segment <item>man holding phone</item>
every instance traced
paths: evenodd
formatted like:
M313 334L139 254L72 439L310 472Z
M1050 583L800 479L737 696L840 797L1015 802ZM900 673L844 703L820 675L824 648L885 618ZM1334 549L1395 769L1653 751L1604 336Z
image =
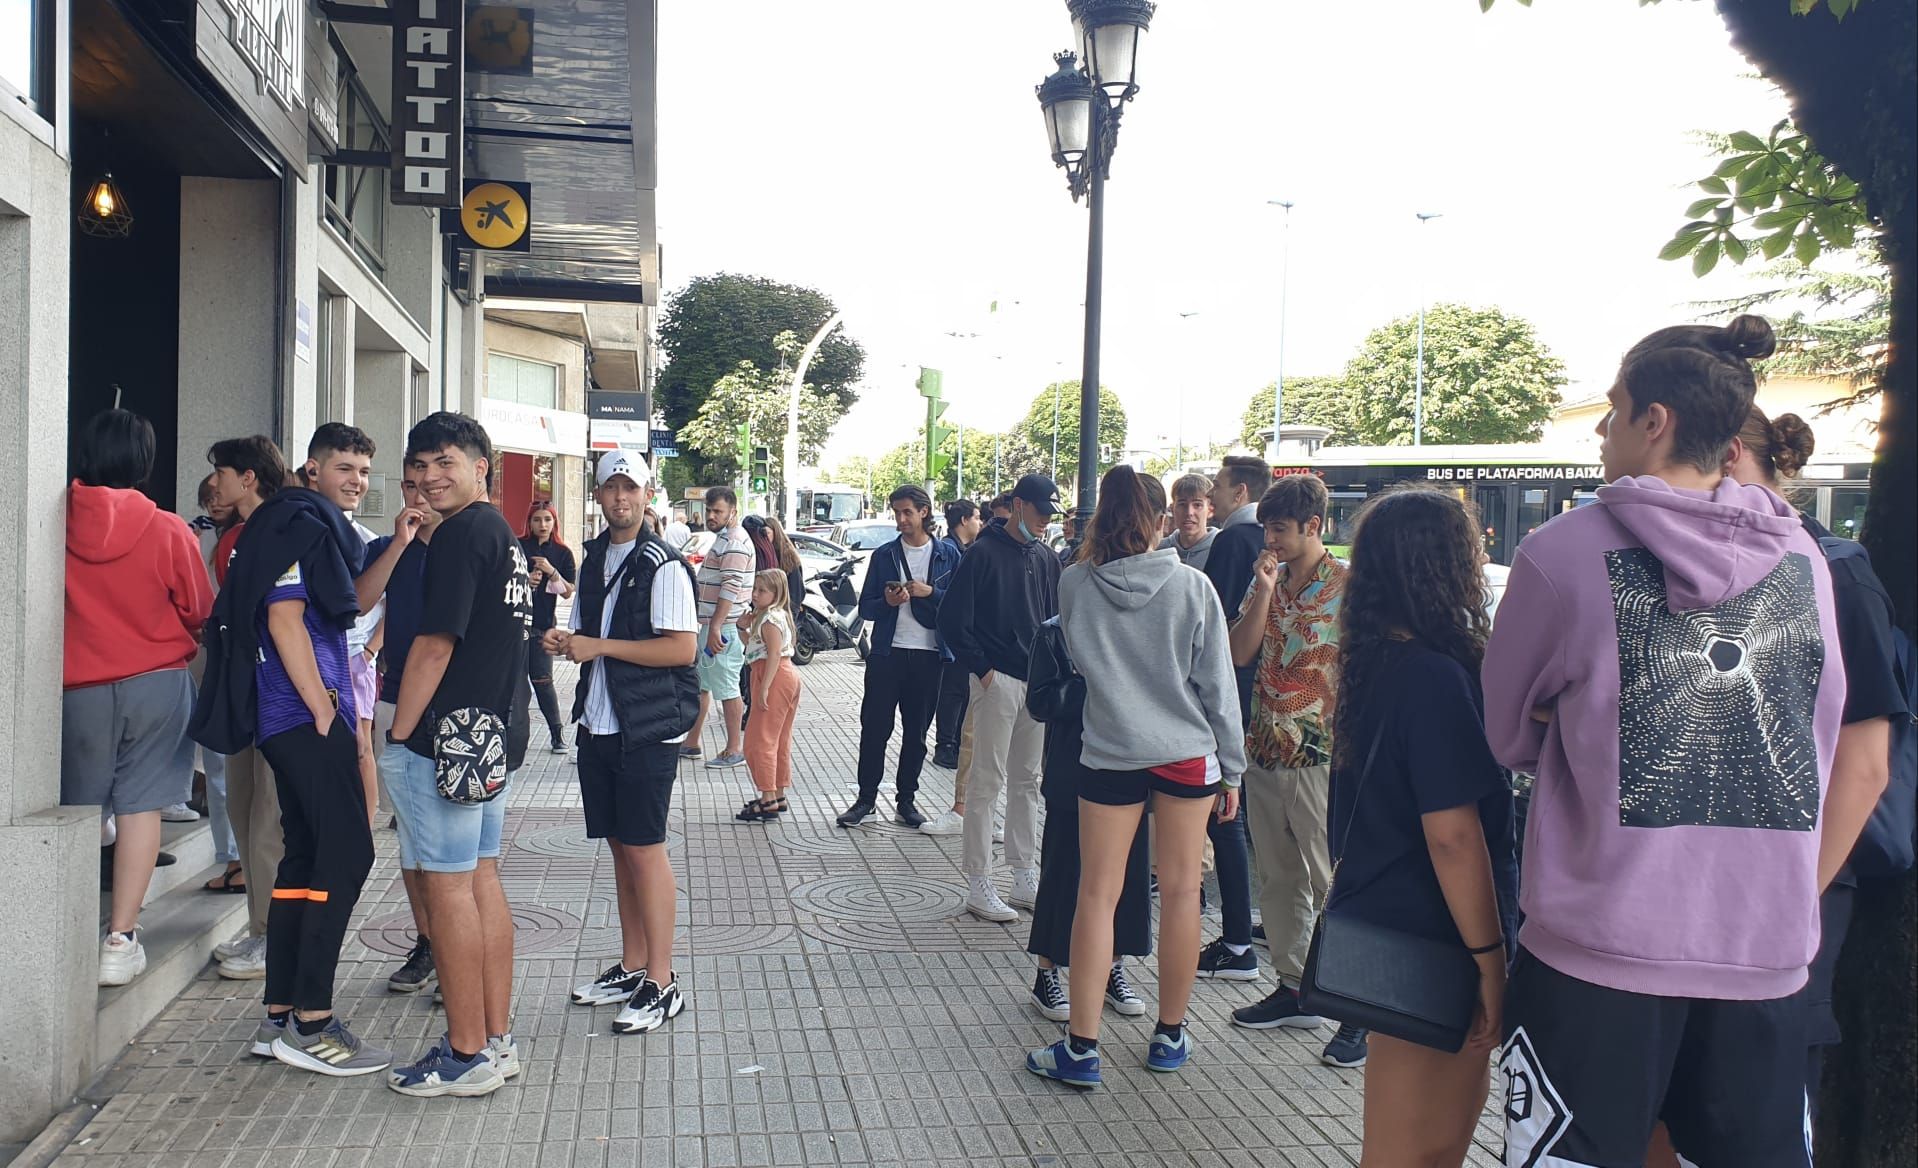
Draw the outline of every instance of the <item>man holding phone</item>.
M926 821L915 805L926 753L926 737L938 700L943 667L953 657L937 630L938 610L961 555L950 545L933 537L932 503L926 492L917 486L901 486L888 499L900 537L873 552L861 592L860 613L872 626L872 648L867 658L858 762L859 797L836 821L843 827L856 827L874 813L889 740L897 711L904 730L896 779L896 822L917 829Z

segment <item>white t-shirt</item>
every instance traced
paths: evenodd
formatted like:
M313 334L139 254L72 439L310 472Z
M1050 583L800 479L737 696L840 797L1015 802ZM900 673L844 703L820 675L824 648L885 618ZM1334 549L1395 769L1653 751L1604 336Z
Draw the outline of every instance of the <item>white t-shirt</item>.
M649 616L655 632L699 632L696 597L688 574L660 553L653 581ZM606 669L594 668L581 723L586 732L596 735L619 733L619 724L606 682ZM639 540L622 543L608 543L601 581L609 585ZM609 638L616 597L609 593L603 606L599 637ZM568 627L579 632L583 606L576 603L572 608ZM684 742L687 734L668 740L673 743ZM651 545L651 554L659 553L658 545Z
M781 641L780 658L792 658L795 637L791 617L785 608L779 607L768 611L759 627L762 632L766 625L772 625L780 631L782 637ZM746 646L744 659L748 664L763 661L768 654L763 636L756 634Z
M347 633L349 656L362 655L368 642L385 614L385 599L383 594L368 611L360 615ZM352 526L366 544L370 544L378 538L375 532L354 520Z
M898 649L937 650L936 632L919 622L909 603L895 609L897 620L892 645ZM899 548L914 581L930 583L933 548L933 541L929 539L920 547L914 548L900 540Z

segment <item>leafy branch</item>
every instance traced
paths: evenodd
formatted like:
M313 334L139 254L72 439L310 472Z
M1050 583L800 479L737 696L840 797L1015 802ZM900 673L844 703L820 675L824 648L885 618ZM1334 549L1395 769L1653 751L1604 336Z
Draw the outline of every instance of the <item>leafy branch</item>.
M1875 233L1856 183L1815 150L1789 119L1783 119L1764 138L1740 130L1717 140L1725 156L1713 173L1693 184L1704 194L1685 210L1687 221L1659 253L1661 259L1674 260L1691 255L1694 274L1703 277L1724 257L1741 266L1754 251L1769 261L1789 253L1802 265L1809 265L1823 252L1849 250Z

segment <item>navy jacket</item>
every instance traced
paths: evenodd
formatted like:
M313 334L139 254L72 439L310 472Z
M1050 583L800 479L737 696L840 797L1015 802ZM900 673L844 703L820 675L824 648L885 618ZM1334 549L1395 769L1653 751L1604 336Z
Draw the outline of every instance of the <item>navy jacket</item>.
M873 551L867 564L859 602L860 615L872 625L870 655L885 656L891 654L899 611L885 600L884 584L904 577L901 540L897 538ZM954 573L960 565L961 553L946 540L933 539L928 581L933 589L932 596L911 601L916 619L935 632L935 641L942 661L953 661L953 654L938 626L938 616Z
M1027 676L1034 633L1042 622L1058 614L1058 587L1061 568L1057 555L1040 540L1023 541L1010 534L1003 524L995 523L986 527L960 564L940 612L940 632L954 655L975 677L998 671L1025 682Z
M1257 523L1242 523L1225 527L1216 533L1204 572L1220 596L1228 623L1236 620L1253 578L1254 565L1264 550L1264 527ZM1249 727L1253 686L1257 671L1256 659L1252 665L1235 668L1243 724Z
M359 612L354 582L362 567L366 545L339 509L316 492L292 487L274 494L256 508L238 539L225 583L218 595L204 633L206 669L188 729L195 742L218 753L231 754L253 744L257 725L256 665L259 659L258 618L260 605L290 564L299 563L308 606L341 628L351 625Z

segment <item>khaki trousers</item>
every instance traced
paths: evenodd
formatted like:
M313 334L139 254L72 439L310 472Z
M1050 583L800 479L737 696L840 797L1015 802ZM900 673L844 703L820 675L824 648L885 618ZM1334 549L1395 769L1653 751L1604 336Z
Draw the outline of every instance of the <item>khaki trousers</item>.
M249 747L227 758L227 811L246 879L250 933L255 936L265 936L274 883L285 851L278 795L271 769L256 747Z
M1260 905L1273 963L1284 985L1298 987L1317 911L1330 885L1330 865L1327 837L1329 766L1267 769L1250 764L1243 780L1247 827L1253 843Z

